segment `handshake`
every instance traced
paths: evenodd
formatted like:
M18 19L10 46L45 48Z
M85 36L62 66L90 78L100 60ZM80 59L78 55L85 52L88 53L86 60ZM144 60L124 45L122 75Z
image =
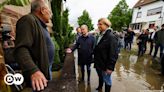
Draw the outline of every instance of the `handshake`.
M70 54L71 52L72 54L72 50L69 48L67 48L66 51L66 53Z

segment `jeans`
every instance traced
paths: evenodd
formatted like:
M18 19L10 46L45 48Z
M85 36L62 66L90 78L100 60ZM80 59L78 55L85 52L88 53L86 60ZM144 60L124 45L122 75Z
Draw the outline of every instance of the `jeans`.
M52 80L52 64L50 64L49 68L50 80Z
M112 85L112 79L110 74L106 74L105 72L102 72L103 79L106 84L110 86Z

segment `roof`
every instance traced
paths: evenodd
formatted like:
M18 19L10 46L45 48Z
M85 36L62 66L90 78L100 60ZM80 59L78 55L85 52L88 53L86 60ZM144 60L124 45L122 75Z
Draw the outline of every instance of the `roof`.
M144 5L149 4L160 0L139 0L134 6L133 8L139 7Z

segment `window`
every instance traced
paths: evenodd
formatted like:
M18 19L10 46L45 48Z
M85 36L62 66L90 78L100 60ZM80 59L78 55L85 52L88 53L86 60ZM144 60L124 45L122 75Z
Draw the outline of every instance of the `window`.
M135 25L134 23L132 29L135 30L140 30L142 28L142 24L140 23L136 23Z
M162 11L162 7L157 7L159 8L156 8L148 10L147 15L148 16L155 15L156 14L160 14Z
M142 14L142 12L138 12L137 14L137 18L141 18Z

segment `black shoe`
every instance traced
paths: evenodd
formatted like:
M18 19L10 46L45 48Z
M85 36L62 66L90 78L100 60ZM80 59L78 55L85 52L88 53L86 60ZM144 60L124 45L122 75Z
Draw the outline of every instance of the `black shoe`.
M95 89L99 91L103 89L101 87L97 87L97 88Z

